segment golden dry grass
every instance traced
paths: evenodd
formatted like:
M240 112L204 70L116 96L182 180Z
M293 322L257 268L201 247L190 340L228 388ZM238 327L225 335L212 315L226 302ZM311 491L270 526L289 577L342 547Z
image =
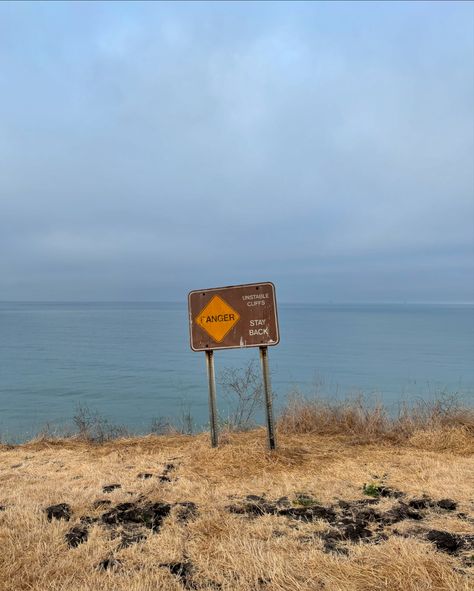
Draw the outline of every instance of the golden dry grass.
M210 449L207 436L151 436L117 440L98 445L78 440L40 440L15 447L0 447L0 504L6 508L0 512L0 591L143 591L197 589L221 589L225 591L365 591L472 590L471 551L465 549L454 556L437 550L422 534L432 528L464 535L473 533L474 441L465 425L415 431L402 443L387 441L354 444L354 435L279 432L278 451L271 453L265 449L265 430L223 435L219 449ZM240 502L247 495L263 495L269 500L287 496L293 502L297 493L304 492L326 507L343 500L363 499L362 485L383 478L386 484L405 493L405 500L426 494L433 499L452 498L459 504L455 511L428 510L421 522L407 519L385 529L387 539L342 543L348 555L325 551L321 534L330 527L323 519L306 523L282 515L266 514L256 517L231 513L227 506ZM113 505L126 502L195 502L199 515L186 522L180 521L175 505L157 534L147 530L147 539L119 550L121 527L107 527L100 521L90 524L88 541L70 549L64 536L83 516L100 517L107 509L93 509L93 502L107 497ZM59 503L69 503L73 513L70 521L46 520L45 507ZM190 562L194 567L191 578L175 576L163 563ZM100 572L96 565L109 556L121 562L117 568ZM378 510L388 510L399 501L390 497L377 502ZM166 464L175 464L168 483L158 480ZM106 495L102 491L102 485L119 482L122 487ZM136 478L142 471L154 474L146 480ZM459 519L458 512L468 515Z

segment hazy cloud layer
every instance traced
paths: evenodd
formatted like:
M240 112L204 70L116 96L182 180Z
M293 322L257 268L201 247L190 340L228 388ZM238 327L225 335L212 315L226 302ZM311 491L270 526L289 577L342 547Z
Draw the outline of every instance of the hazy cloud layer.
M268 279L276 282L281 299L288 301L406 300L467 301L474 300L474 7L473 3L326 3L182 3L0 3L0 299L125 299L182 300L189 289Z

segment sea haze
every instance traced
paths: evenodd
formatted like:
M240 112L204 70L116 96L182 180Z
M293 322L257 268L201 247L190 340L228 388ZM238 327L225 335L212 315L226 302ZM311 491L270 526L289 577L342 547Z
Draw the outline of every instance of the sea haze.
M135 432L147 432L154 418L165 417L177 421L190 410L199 428L207 424L207 386L204 354L190 351L186 307L180 303L0 303L0 438L9 441L18 441L33 436L47 424L53 428L68 428L79 405L86 406L115 423L124 425ZM468 305L361 304L354 305L300 305L282 304L279 308L281 343L270 350L269 357L277 410L282 407L288 394L295 392L340 400L363 392L371 401L380 400L395 412L401 401L413 401L420 397L431 400L443 392L458 393L464 402L472 405L474 401L474 305ZM216 371L231 367L243 367L253 359L258 370L258 349L216 352ZM218 386L218 409L224 417L230 408L222 388Z

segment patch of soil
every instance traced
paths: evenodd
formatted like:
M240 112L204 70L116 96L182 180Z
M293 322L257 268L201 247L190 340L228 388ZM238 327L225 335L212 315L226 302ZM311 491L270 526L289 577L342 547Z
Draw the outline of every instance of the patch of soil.
M170 513L172 505L158 502L141 505L129 502L130 503L122 503L102 515L102 521L106 524L110 525L121 524L140 524L150 529L154 532L158 531L165 517Z
M112 557L109 557L100 562L97 566L97 570L101 571L105 571L109 570L114 571L118 570L122 565L121 561Z
M385 497L394 498L400 498L405 496L405 493L399 490L386 486L381 486L378 491L380 497L382 497L387 498Z
M145 533L141 531L135 530L127 530L122 532L120 545L118 546L118 550L126 548L136 543L138 543L146 539L147 537Z
M105 485L103 486L102 491L105 493L110 493L117 489L119 489L121 488L121 484L115 483L107 485Z
M176 562L164 563L160 564L160 567L167 568L171 573L178 578L185 589L197 589L198 585L194 582L193 578L194 568L192 562L188 561L186 562Z
M88 531L87 527L83 526L76 526L71 529L65 534L65 538L69 548L74 548L87 541L88 537Z
M336 514L334 509L315 504L307 507L296 507L281 509L276 512L280 515L285 516L301 521L308 522L318 519L323 519L329 522L334 522L336 518Z
M336 514L332 508L327 508L315 503L309 504L303 507L292 507L286 496L276 501L267 501L262 497L254 495L247 495L242 503L228 506L225 508L230 512L236 514L243 514L255 517L267 514L285 516L300 521L309 522L318 519L324 519L331 522L335 520Z
M89 525L95 523L99 521L99 518L91 516L86 515L80 517L80 523L83 524Z
M169 473L176 469L176 466L172 463L166 463L164 467L162 474L158 477L160 482L171 482L171 478L169 477Z
M423 519L423 515L418 511L412 508L405 503L399 501L399 504L388 511L382 514L381 518L383 522L388 525L394 524L406 519L420 520Z
M454 500L450 499L443 499L439 501L435 504L440 508L449 511L453 511L457 509L457 504Z
M71 517L72 513L71 508L67 503L60 503L60 504L48 506L45 510L47 517L48 521L52 521L52 519L63 520L69 521Z
M416 498L409 501L408 504L409 507L418 510L427 509L432 507L436 504L435 503L431 498L426 496L422 496L421 498Z
M458 535L443 531L435 530L431 530L426 534L426 538L430 541L435 544L436 548L441 551L451 554L455 554L456 553L465 546L465 541L463 536Z
M177 504L176 518L180 523L185 523L193 519L198 515L198 511L197 506L194 502L187 501L185 502L181 502Z

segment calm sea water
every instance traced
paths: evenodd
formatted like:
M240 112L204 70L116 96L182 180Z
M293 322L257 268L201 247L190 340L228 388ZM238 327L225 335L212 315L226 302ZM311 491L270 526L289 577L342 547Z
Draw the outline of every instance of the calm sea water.
M52 427L70 425L78 405L85 405L115 423L123 424L135 432L147 432L154 417L167 417L178 421L188 410L202 427L208 420L205 354L192 352L189 347L186 306L180 304L160 303L0 303L0 439L16 441L33 436L48 423ZM277 408L282 406L288 393L296 390L307 395L317 394L339 400L358 393L380 400L394 410L401 400L412 401L417 398L434 399L440 392L459 393L466 403L474 404L474 307L470 305L279 305L281 344L268 350ZM258 349L216 352L216 371L231 367L243 367L252 359L258 360ZM217 393L219 410L225 415L229 407L221 391Z

